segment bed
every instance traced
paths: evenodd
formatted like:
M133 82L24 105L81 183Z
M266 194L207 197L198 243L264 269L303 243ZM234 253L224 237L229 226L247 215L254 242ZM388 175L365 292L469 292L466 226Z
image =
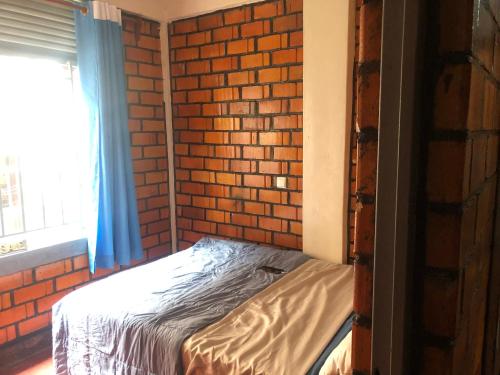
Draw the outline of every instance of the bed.
M353 278L351 266L334 264L310 258L299 251L283 250L254 244L208 238L204 238L189 249L151 263L125 271L79 289L65 297L53 307L53 355L56 374L130 374L134 375L209 374L315 374L329 375L349 373L350 353L350 327L352 308Z

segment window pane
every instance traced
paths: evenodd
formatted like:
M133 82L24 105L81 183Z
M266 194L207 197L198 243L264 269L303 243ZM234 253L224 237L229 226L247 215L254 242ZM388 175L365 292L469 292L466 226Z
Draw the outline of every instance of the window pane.
M83 163L86 137L82 117L78 113L74 92L73 81L74 69L70 65L48 60L7 56L0 56L0 148L0 190L2 201L3 236L82 222L82 177L85 167Z
M19 169L18 158L14 155L2 155L0 165L1 176L0 179L0 192L2 208L2 212L4 219L4 231L6 235L18 233L24 231L23 221L20 180L19 175Z

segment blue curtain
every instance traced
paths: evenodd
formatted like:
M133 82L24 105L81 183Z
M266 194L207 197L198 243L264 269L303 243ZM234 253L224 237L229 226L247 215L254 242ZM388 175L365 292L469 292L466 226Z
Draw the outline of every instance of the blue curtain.
M95 2L87 2L88 14L75 13L78 65L82 92L89 120L90 132L90 160L91 182L87 223L89 251L89 261L91 272L95 272L95 268L113 268L115 264L129 265L132 260L139 259L143 257L132 166L128 125L128 118L121 22L119 10L105 3ZM111 15L118 15L118 19L104 19Z

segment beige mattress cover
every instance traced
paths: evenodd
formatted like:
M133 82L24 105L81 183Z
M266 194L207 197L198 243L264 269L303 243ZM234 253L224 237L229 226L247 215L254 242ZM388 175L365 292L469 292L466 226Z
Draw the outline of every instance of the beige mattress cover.
M273 374L305 374L318 358L323 350L353 309L353 266L333 264L318 260L309 260L290 273L232 311L221 320L196 333L184 342L182 349L182 357L185 374L221 375L226 374Z
M320 370L319 375L351 375L352 373L351 359L352 339L352 332L349 332L347 335L332 352L328 357L324 364Z

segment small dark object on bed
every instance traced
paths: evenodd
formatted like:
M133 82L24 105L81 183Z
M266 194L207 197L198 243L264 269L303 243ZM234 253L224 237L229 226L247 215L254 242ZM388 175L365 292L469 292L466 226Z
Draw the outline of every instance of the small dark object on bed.
M269 266L262 266L257 269L259 269L263 270L263 271L275 274L281 274L286 273L286 271L282 269Z

